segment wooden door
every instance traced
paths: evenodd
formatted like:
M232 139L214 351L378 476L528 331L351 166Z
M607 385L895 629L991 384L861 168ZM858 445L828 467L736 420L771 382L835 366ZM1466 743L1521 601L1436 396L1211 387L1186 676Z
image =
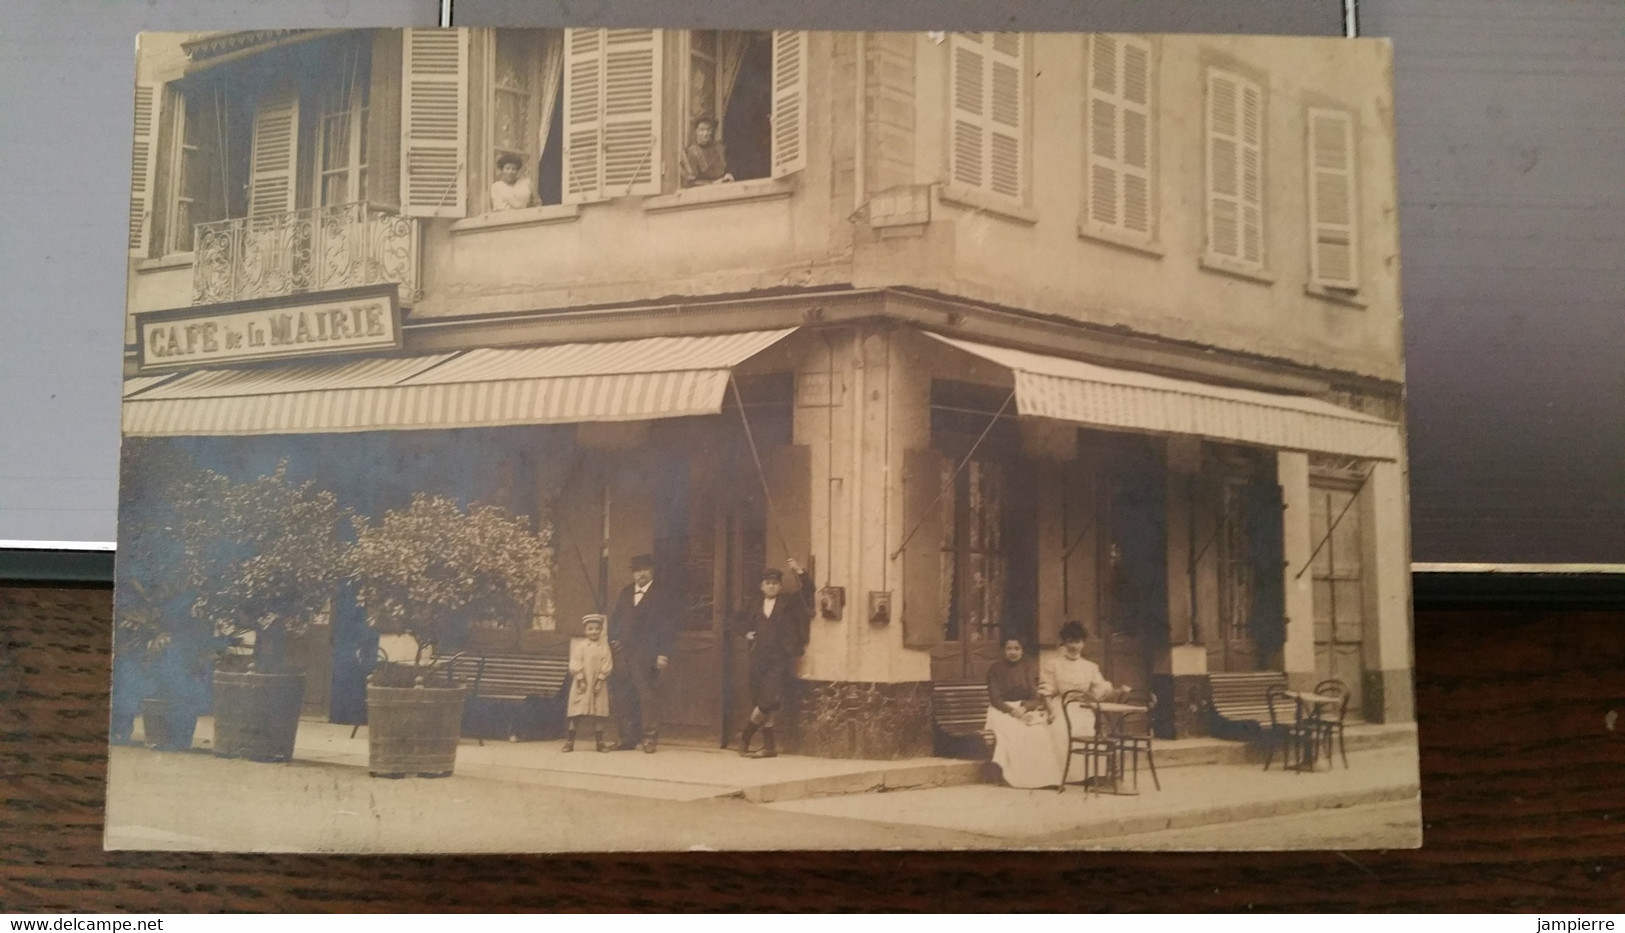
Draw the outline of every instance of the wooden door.
M1318 548L1312 563L1315 655L1317 680L1340 679L1350 690L1349 715L1358 715L1363 697L1363 578L1361 529L1357 487L1333 481L1318 481L1311 488L1311 511L1312 547Z
M1168 626L1167 519L1165 470L1159 447L1146 438L1112 437L1104 458L1104 475L1096 507L1102 532L1099 536L1099 618L1102 647L1102 672L1111 682L1139 689L1149 688L1151 651L1166 642Z

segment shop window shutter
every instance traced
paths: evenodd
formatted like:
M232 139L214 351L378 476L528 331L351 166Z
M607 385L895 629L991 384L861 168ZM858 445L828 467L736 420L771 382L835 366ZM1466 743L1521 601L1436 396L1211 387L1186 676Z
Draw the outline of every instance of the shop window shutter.
M1270 656L1285 643L1285 617L1284 506L1281 488L1272 476L1253 480L1246 487L1246 537L1248 563L1252 578L1252 603L1248 629L1266 664Z
M467 184L469 49L468 31L460 29L406 29L403 35L401 147L401 204L404 215L418 217L465 217L468 192Z
M775 31L773 39L772 134L771 176L777 179L806 168L807 120L807 80L808 34L804 31Z
M130 205L128 221L128 249L133 253L146 255L149 244L149 234L152 229L153 199L157 133L158 85L151 83L138 83L135 88L134 107L134 132L132 154Z
M1356 232L1354 219L1353 138L1352 120L1349 113L1311 108L1308 115L1310 169L1309 188L1310 217L1312 241L1311 276L1313 284L1329 287L1351 289L1357 288L1356 261Z
M250 181L248 210L251 217L270 216L293 211L296 205L299 105L297 91L290 86L270 90L256 103L252 128Z
M603 197L660 193L661 159L659 140L662 33L658 30L636 29L606 29L604 35L604 65L602 134L603 170Z
M950 39L951 71L951 106L950 177L954 183L980 189L986 186L988 140L986 54L982 33L954 33Z
M793 557L805 567L809 566L811 555L811 447L806 445L786 445L767 449L764 458L764 473L772 504L772 510L768 517L767 540L767 563L771 566L782 566L785 557ZM782 553L788 547L789 554Z
M565 203L579 203L601 199L603 156L604 29L576 28L567 31L565 54L563 140L564 172L563 187Z
M944 567L943 535L952 531L944 528L942 503L951 501L951 495L944 495L945 483L952 483L946 457L934 449L927 448L907 451L905 455L903 532L913 531L904 548L902 616L904 644L909 647L929 647L944 642L946 611L944 573L951 573L951 563Z

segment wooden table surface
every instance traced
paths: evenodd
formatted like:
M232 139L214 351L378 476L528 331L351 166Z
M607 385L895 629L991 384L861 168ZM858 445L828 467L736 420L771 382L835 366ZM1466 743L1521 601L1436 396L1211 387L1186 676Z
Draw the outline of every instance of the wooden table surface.
M1418 615L1417 658L1426 847L1416 851L1337 853L1158 854L896 853L679 854L646 856L350 857L142 853L101 851L109 663L110 590L0 587L0 911L182 912L232 910L329 911L732 910L1000 910L1625 911L1625 612L1425 612Z

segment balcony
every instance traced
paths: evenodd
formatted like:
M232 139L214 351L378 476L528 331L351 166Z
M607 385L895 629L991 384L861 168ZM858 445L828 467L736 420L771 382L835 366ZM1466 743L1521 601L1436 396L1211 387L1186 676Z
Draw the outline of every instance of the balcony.
M418 290L419 227L415 221L361 202L199 224L195 229L193 305L200 305L247 299L284 296L371 284L399 283L401 304L411 304Z

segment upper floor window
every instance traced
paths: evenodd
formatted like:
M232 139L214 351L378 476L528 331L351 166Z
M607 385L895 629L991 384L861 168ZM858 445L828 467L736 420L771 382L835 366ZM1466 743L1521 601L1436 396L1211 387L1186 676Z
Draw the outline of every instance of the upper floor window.
M685 135L678 159L678 183L682 188L771 177L773 144L773 81L775 52L774 33L760 32L696 30L688 34L687 86L680 123Z
M387 200L395 185L392 177L378 190L368 164L379 129L370 118L372 86L370 34L298 44L280 53L205 72L165 86L149 138L158 157L150 167L148 236L137 240L132 226L132 250L160 255L195 251L198 226L235 218L279 216L302 209Z
M1265 264L1263 111L1265 98L1259 84L1236 73L1213 68L1207 72L1207 239L1205 260L1217 266L1247 272L1262 272Z
M351 59L348 75L340 75L320 88L317 103L319 110L317 129L318 177L316 185L320 204L326 206L365 201L368 194L368 140L366 130L369 105L369 78L364 57L357 55Z
M788 175L805 167L807 34L795 31L767 32L698 31L670 37L658 30L567 29L563 42L562 196L565 203L587 202L693 186ZM680 55L674 67L666 67L668 54Z
M1085 125L1087 169L1085 227L1092 232L1119 235L1138 242L1149 242L1155 235L1153 144L1153 46L1141 37L1096 34L1089 37Z
M1317 287L1350 291L1358 289L1358 230L1354 172L1355 158L1354 123L1352 114L1339 110L1310 108L1307 113L1307 132L1310 245L1310 284Z
M950 41L950 130L949 151L950 177L953 184L1018 201L1024 201L1027 193L1026 160L1025 42L1023 36L1013 33L968 32L952 34Z
M500 210L561 203L562 106L564 55L562 30L494 30L487 98L486 154L481 164L494 172L483 193L485 210Z

